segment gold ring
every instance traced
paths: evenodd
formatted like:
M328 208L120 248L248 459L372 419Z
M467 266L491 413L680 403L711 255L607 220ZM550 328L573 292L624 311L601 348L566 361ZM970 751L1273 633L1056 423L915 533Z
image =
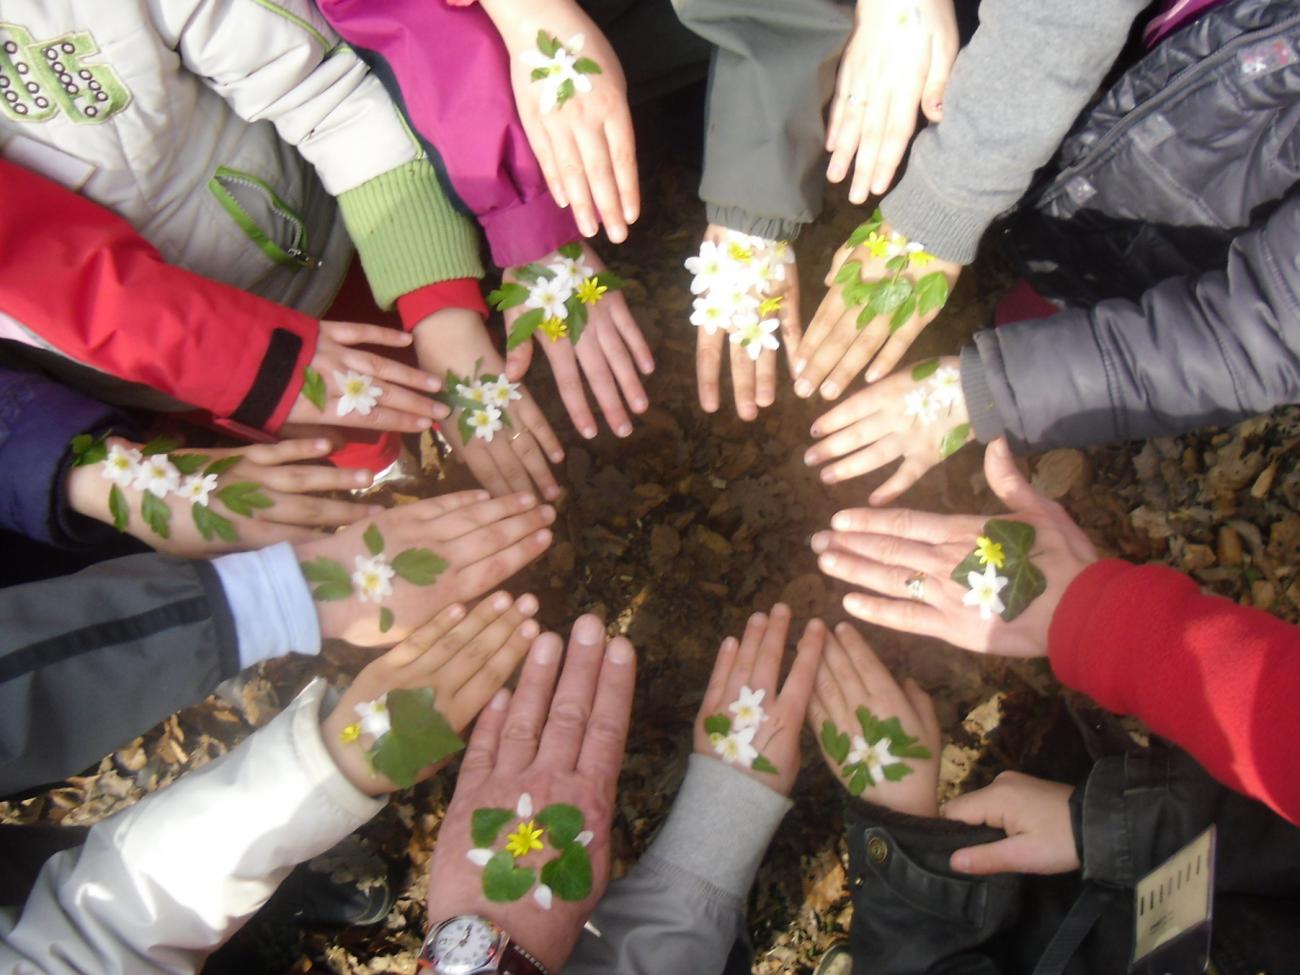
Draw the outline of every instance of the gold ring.
M907 593L910 598L918 602L924 602L925 594L925 581L927 577L924 572L918 572L908 578L906 583Z

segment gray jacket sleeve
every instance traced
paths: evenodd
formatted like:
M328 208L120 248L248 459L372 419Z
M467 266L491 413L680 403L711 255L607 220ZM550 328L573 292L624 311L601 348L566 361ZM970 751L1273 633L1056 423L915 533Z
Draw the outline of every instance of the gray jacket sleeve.
M704 171L700 190L709 222L770 239L794 240L803 224L812 222L820 212L824 188L824 107L832 91L838 59L852 26L852 8L834 0L673 0L675 11L686 27L715 46L707 99Z
M77 772L172 713L199 700L240 668L235 625L215 571L207 562L179 560L156 555L140 555L106 562L71 576L0 590L0 763L0 796L58 780Z
M1014 447L1023 450L1088 444L1176 434L1206 425L1230 423L1300 399L1300 199L1291 199L1262 225L1241 235L1231 246L1225 270L1163 281L1135 302L1112 299L1088 309L1066 311L1043 321L1019 323L977 333L975 347L962 350L962 382L975 433L983 442L1006 434Z
M943 122L928 127L915 138L904 176L880 204L891 225L945 260L966 264L974 259L980 238L994 218L1015 203L1029 186L1033 173L1050 159L1067 130L1092 96L1126 41L1132 20L1147 5L1147 0L983 0L979 8L980 26L956 60L944 100Z
M565 975L665 975L722 973L735 941L746 937L745 908L748 892L772 836L792 804L788 799L712 758L691 755L688 772L665 825L649 849L627 876L615 882L601 901L568 964L563 969Z

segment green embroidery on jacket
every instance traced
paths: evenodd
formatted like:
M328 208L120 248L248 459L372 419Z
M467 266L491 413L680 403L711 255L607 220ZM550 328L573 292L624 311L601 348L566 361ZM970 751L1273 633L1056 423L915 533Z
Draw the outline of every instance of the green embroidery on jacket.
M14 24L0 23L0 113L14 121L47 121L62 112L73 122L81 124L102 123L124 110L131 101L131 94L113 69L104 64L87 64L85 60L101 52L89 31L74 31L46 41L36 41L27 30Z

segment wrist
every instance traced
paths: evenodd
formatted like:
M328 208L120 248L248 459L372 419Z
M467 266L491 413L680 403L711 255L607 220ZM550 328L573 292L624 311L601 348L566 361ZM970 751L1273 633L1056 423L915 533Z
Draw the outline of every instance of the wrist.
M571 954L578 937L560 939L530 935L523 939L503 921L502 917L494 912L491 906L475 903L467 903L428 914L429 922L420 959L433 963L433 955L431 942L440 927L448 922L461 917L477 917L489 921L527 961L531 961L547 975L558 973ZM559 941L569 941L565 945Z
M496 351L491 342L483 316L471 310L459 308L446 308L427 316L414 327L413 332L416 355L421 368L438 375L450 368L459 372L472 371L475 362L481 358L496 357Z
M102 463L97 462L79 466L71 466L64 482L64 501L71 511L85 517L112 525L114 521L111 511L109 500L112 483L103 476ZM120 437L109 437L104 441L105 447L111 450L116 445L125 449L140 448L139 444ZM132 491L129 487L123 491Z

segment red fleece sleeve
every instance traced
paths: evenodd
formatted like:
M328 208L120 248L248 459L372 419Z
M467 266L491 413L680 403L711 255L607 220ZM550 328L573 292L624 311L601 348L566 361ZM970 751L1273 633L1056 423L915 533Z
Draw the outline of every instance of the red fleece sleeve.
M488 315L488 309L482 295L478 280L474 278L459 278L430 284L399 297L396 303L405 331L412 331L429 315L447 308L457 308L475 311L486 319Z
M1136 566L1117 560L1103 560L1089 567L1068 588L1050 626L1049 651L1053 668L1062 683L1088 694L1106 709L1139 717L1155 732L1186 749L1217 779L1263 802L1292 822L1300 823L1300 767L1293 750L1300 737L1300 630L1268 614L1201 593L1188 577L1162 566Z
M300 390L303 370L314 354L320 324L309 316L167 263L129 223L110 211L20 166L0 160L0 309L62 353L97 370L159 390L180 401L205 409L218 419L274 432L284 422Z

